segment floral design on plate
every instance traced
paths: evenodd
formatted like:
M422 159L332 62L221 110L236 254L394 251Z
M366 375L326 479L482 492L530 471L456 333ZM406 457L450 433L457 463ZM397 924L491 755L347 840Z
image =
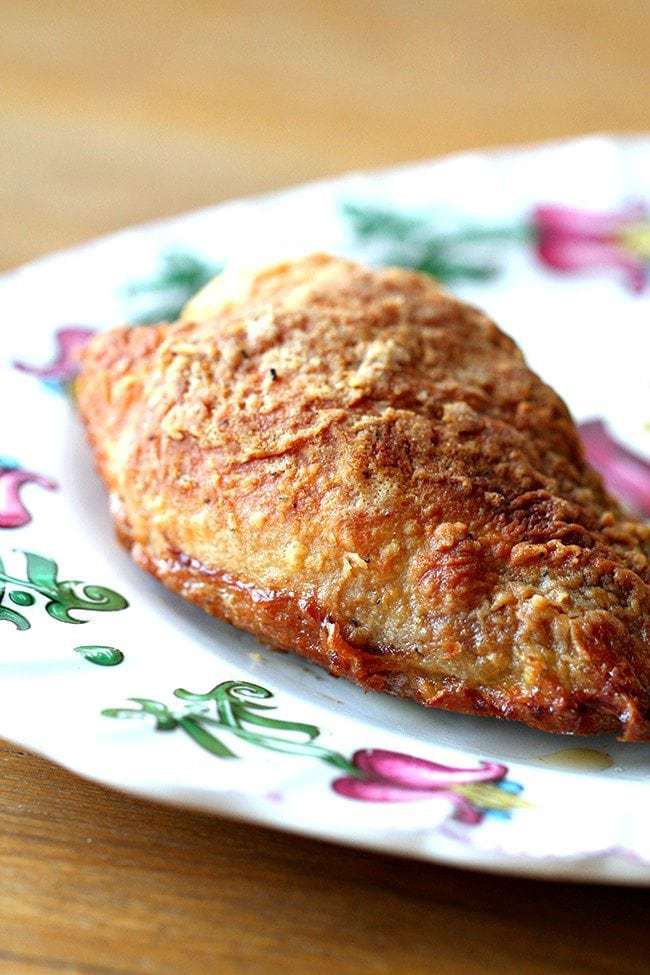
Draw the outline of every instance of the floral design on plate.
M548 268L562 272L579 273L585 270L612 269L621 271L631 291L639 294L647 285L650 268L650 224L648 209L643 203L635 203L617 212L606 213L587 211L556 205L538 206L533 215L537 253L541 262Z
M16 606L26 608L34 606L36 600L35 593L47 599L44 607L48 615L58 621L73 624L80 624L86 622L71 615L72 611L78 610L104 612L121 610L128 607L127 600L111 589L74 580L58 581L58 564L49 558L30 552L25 552L26 568L26 579L21 579L6 573L2 559L0 559L0 621L12 622L18 630L30 629L30 622L21 612L6 605L5 596Z
M594 420L580 425L579 429L587 460L602 476L606 486L613 495L619 498L633 510L646 517L650 517L650 464L622 446L609 433L605 424L600 420Z
M351 226L356 240L381 247L381 262L415 268L445 282L488 279L499 274L501 253L505 247L515 245L532 247L540 264L554 272L576 274L588 271L613 270L621 272L630 290L636 294L644 291L650 276L650 219L647 205L639 201L616 212L595 212L557 205L538 205L528 218L516 224L492 225L476 224L445 231L435 230L435 215L408 214L379 207L349 203L343 204L342 213Z
M84 326L67 326L57 329L54 334L55 353L52 359L41 366L18 361L13 362L15 368L39 379L48 385L56 389L62 389L73 380L78 370L78 363L80 351L95 333L95 329Z
M167 251L161 255L158 267L150 278L131 281L124 286L123 293L127 306L126 321L130 324L151 324L162 321L175 321L186 302L222 268L221 264L210 263L195 254L182 251ZM97 330L83 325L69 325L58 329L54 332L55 352L51 360L42 366L15 360L13 367L39 379L45 384L58 391L66 390L78 373L80 352Z
M57 489L57 484L50 479L39 474L21 468L17 462L0 456L0 529L21 528L31 521L31 515L24 503L21 496L21 489L28 484L35 484L44 489L52 491Z
M523 804L516 798L523 789L519 784L506 779L508 769L504 764L482 761L476 768L461 768L448 766L406 754L380 749L362 749L354 754L352 762L357 771L355 775L335 780L333 787L337 793L348 798L370 802L410 802L444 796L454 805L454 818L467 825L475 825L481 822L485 814L507 815L512 808Z
M82 645L74 648L74 651L84 657L89 662L102 667L112 667L121 664L124 660L124 653L115 647L102 645Z
M230 759L238 757L229 744L221 740L224 732L258 747L277 752L314 758L346 773L332 782L332 789L342 797L369 802L406 802L445 797L453 808L453 818L466 825L478 825L488 813L507 817L513 809L525 805L519 797L522 787L506 778L508 768L500 763L482 762L475 768L458 768L400 753L379 749L358 750L351 759L317 743L321 731L316 725L278 719L269 715L275 706L259 703L273 698L272 691L250 682L225 681L203 694L180 689L174 691L175 697L187 703L183 709L172 709L162 702L146 698L130 698L137 708L108 708L101 711L105 717L125 719L151 718L157 731L182 730L197 744L215 756Z
M209 262L197 254L180 250L169 250L161 254L156 270L150 277L132 281L124 287L123 293L128 305L127 320L132 324L152 324L164 321L175 321L179 316L184 305L213 277L222 270L222 265Z

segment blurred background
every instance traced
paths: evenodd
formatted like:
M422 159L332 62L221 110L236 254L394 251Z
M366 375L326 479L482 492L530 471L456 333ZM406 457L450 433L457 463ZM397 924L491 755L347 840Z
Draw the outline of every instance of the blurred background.
M0 267L10 267L40 254L125 225L354 168L374 168L471 147L534 141L593 131L636 131L650 128L650 90L647 61L650 44L649 0L372 0L158 0L154 3L119 0L3 0L0 39Z

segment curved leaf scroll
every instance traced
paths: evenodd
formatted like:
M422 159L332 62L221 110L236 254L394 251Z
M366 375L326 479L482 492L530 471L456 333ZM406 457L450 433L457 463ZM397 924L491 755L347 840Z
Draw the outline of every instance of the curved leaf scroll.
M108 588L75 580L58 581L58 564L49 558L30 552L25 552L26 568L26 578L22 579L8 574L0 558L0 619L13 623L19 631L29 629L31 624L25 615L5 605L5 597L15 604L25 608L35 605L35 593L46 600L44 607L47 613L56 620L71 624L81 624L87 621L72 615L74 611L112 612L127 608L128 602L123 596Z

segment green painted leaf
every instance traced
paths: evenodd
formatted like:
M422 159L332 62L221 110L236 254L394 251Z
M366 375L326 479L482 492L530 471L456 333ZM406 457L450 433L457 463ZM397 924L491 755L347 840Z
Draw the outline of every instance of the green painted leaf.
M179 726L176 718L166 705L160 702L151 699L139 698L131 698L130 700L140 705L143 714L153 716L156 721L156 730L172 730Z
M178 719L178 723L196 743L209 752L222 758L233 758L238 757L229 748L202 726L200 717L185 716Z
M157 717L157 728L180 727L200 746L214 755L224 758L237 757L216 735L212 729L230 733L254 746L284 754L316 758L352 775L359 773L351 762L341 754L316 743L320 730L316 725L273 718L266 713L274 708L258 701L272 699L273 695L267 688L249 682L225 681L215 686L208 693L195 693L179 687L174 693L177 698L189 703L184 713L172 713L165 705L145 699L131 699L142 706L138 712L127 709L109 709L101 713L111 717L133 717L149 713ZM212 716L205 706L214 701L216 715ZM283 736L280 732L304 736L305 740ZM192 704L199 706L191 709Z
M216 686L205 694L192 693L180 687L174 691L175 696L186 701L202 702L215 701L219 723L234 730L246 724L281 732L286 731L305 736L310 741L316 739L320 733L320 729L314 725L283 720L269 716L268 712L275 710L275 706L270 706L258 702L272 698L271 692L259 685L248 682L226 681ZM262 715L260 711L267 712Z
M128 607L128 601L119 594L108 588L95 585L84 585L77 580L71 580L57 583L55 588L56 598L51 599L45 607L48 614L59 621L71 624L81 624L87 622L71 616L71 610L83 610L103 612L118 611ZM78 595L74 588L81 585L82 596Z
M211 263L195 254L181 251L170 251L162 255L156 272L149 279L130 283L123 291L131 306L136 298L137 304L143 308L140 312L137 307L129 312L128 319L132 324L151 324L162 321L176 321L187 301L222 269L222 265Z
M384 209L350 203L344 203L342 207L343 216L350 221L358 237L363 238L383 237L398 241L406 241L423 226L423 220Z
M154 716L156 730L166 731L175 729L178 725L177 720L163 703L151 699L131 698L133 702L139 704L139 708L107 708L102 710L101 714L106 717L121 719L141 719Z
M130 708L105 708L100 712L102 716L119 719L140 719L146 716L144 712L140 709Z
M172 731L178 727L178 723L168 709L157 701L147 701L147 707L131 708L105 708L99 713L106 718L117 718L129 720L152 717L156 719L156 731Z
M408 214L367 204L356 204L349 202L342 205L342 213L359 242L372 244L374 257L383 263L416 269L441 281L451 282L459 280L486 280L499 273L499 255L504 248L513 244L529 242L534 236L534 228L529 221L506 225L472 224L449 227L449 219L433 212Z
M8 593L10 600L16 604L25 607L32 606L35 602L35 598L31 593L19 590Z
M90 662L105 667L117 666L124 661L124 653L120 650L111 646L89 645L83 645L74 648L75 652L81 655Z
M232 681L226 681L217 685L206 693L199 693L191 692L183 688L179 688L174 691L174 695L181 699L191 701L219 701L223 696L238 700L246 699L248 707L265 707L254 702L255 699L269 699L273 697L272 693L265 688L252 682Z
M26 561L28 579L41 593L52 593L56 592L58 568L56 562L52 560L34 553L25 551L24 553Z
M305 735L309 741L316 739L320 734L320 730L317 726L305 723L284 720L262 716L243 709L239 716L239 720L248 724L255 725L268 729L273 729L279 731L287 731Z
M316 758L352 774L356 774L356 769L344 756L312 741L302 742L279 737L275 735L264 735L256 734L242 728L232 729L233 733L243 740L267 750L292 755Z
M19 631L23 631L28 630L31 625L27 619L21 614L6 607L0 606L0 622L2 620L13 623ZM0 600L2 597L2 590L0 590Z
M56 561L31 552L24 552L27 579L20 579L7 574L0 559L0 604L3 600L6 592L6 586L17 587L9 591L9 599L16 604L25 607L34 605L35 599L32 593L24 590L31 590L43 596L48 600L45 605L45 609L49 615L59 621L71 624L80 624L86 622L72 616L70 611L77 609L100 612L121 610L128 606L127 600L119 594L105 587L85 584L75 580L57 581L58 569ZM29 623L23 616L5 607L0 607L0 620L7 620L14 623L20 629L29 629ZM81 596L78 592L76 587L81 587Z
M5 574L4 565L0 557L0 621L6 621L12 623L19 631L24 631L30 628L30 622L20 613L7 607L1 605L5 597L6 589L3 583L10 580Z

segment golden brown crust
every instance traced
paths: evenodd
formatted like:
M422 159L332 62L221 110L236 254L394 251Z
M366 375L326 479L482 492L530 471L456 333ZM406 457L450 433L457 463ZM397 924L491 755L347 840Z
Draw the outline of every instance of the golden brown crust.
M140 564L186 598L283 649L294 650L367 687L414 698L426 705L511 718L548 730L581 733L616 730L629 739L650 738L650 531L625 517L584 461L573 423L562 401L529 370L515 344L481 313L452 298L424 276L397 269L371 270L318 254L240 279L219 278L192 302L179 323L114 332L92 341L78 385L79 402L102 475L109 486L119 531Z

